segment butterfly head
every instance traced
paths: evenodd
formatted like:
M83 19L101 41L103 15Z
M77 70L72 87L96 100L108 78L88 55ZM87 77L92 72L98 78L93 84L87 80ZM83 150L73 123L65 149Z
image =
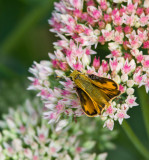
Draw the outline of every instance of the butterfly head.
M70 74L70 78L71 77L74 82L76 78L77 79L81 74L81 72L77 70L75 70Z

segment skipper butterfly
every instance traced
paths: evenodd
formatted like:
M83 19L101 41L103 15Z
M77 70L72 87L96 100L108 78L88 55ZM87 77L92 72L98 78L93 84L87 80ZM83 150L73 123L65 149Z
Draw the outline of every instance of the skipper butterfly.
M86 115L90 117L93 117L97 115L100 115L105 107L108 107L110 104L111 100L115 98L120 95L119 86L116 82L111 79L96 76L95 74L86 75L76 70L74 70L70 75L70 76L76 85L76 90L80 99L80 102L83 110Z

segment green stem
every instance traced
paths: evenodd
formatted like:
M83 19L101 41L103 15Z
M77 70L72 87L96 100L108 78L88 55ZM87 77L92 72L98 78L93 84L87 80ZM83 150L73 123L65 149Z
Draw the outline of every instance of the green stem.
M142 110L144 120L146 129L147 131L148 137L149 139L149 97L147 93L146 92L144 87L142 87L138 89L137 88L137 92L139 96L141 108Z
M149 160L149 152L143 145L138 138L134 133L131 128L126 121L125 119L123 122L122 128L123 126L123 129L127 135L130 140L133 144L140 154L142 154L142 156L143 156L148 160Z
M22 20L14 30L4 41L0 46L1 50L1 56L10 53L11 50L23 36L26 32L28 30L41 20L42 17L48 13L50 9L53 5L52 4L53 0L44 0L44 1L35 7L35 9L33 9L30 13L26 15L24 19L22 19Z

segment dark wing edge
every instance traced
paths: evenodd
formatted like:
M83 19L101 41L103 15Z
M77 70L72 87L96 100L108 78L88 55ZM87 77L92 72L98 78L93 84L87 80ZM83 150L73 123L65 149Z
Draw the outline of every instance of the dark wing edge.
M92 117L97 116L99 114L96 109L91 99L82 89L78 88L76 88L76 90L80 99L81 106L84 112L87 116Z
M101 89L111 100L120 95L121 93L119 90L119 86L116 82L111 79L100 77L97 76L93 74L87 76L91 79L91 83L95 85L97 87Z

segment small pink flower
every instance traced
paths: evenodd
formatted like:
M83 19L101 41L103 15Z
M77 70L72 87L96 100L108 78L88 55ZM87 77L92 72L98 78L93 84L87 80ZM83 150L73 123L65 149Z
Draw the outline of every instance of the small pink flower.
M99 21L98 24L100 29L104 29L105 27L105 22L103 21Z
M125 92L125 90L124 85L123 87L120 83L119 87L119 91L120 89L121 93Z
M119 57L120 55L120 51L118 50L115 50L111 51L111 52L114 57Z
M107 72L109 69L108 62L104 61L102 61L102 66L103 72Z
M50 149L51 153L56 153L57 151L58 150L54 147L51 147Z
M148 49L149 49L149 39L147 42L146 40L143 44L143 48Z
M121 26L123 23L123 19L119 16L115 15L117 16L114 16L114 19L113 23L117 26Z
M97 9L97 8L93 6L89 6L88 8L87 6L87 11L93 18L98 19L102 16L102 12L100 8Z
M105 11L106 10L108 6L107 7L107 2L105 0L101 0L100 3L100 5L101 9Z
M118 67L118 63L117 59L111 60L110 58L110 66L112 71L115 71L121 69L119 68Z
M114 121L111 119L107 119L109 120L106 120L103 127L105 127L106 126L109 130L113 130L114 125Z
M116 9L115 7L112 11L112 15L115 16L117 15L118 11L117 7Z
M111 20L112 20L110 15L108 14L104 14L104 19L106 23L111 22Z
M76 8L73 12L74 16L80 18L82 16L82 12L78 9Z
M58 67L59 63L57 59L53 59L55 60L52 60L53 67L56 68Z
M93 65L95 69L98 69L100 66L100 61L98 56L98 60L96 57L96 55L93 61Z
M130 26L126 26L125 28L124 26L124 30L125 34L127 34L131 33L132 28Z
M136 13L136 14L140 16L143 12L143 8L137 8Z
M43 98L47 99L48 98L53 96L47 91L48 90L42 89L40 94L37 94Z
M123 68L122 67L122 71L126 74L128 74L131 70L131 65L128 64L128 61L126 61Z
M67 88L72 87L73 84L71 80L67 80L64 85L66 88L69 87Z
M79 63L73 64L74 69L76 70L80 70L84 67L83 66L82 64L78 62Z
M45 135L44 134L40 134L39 137L38 137L40 142L44 142L45 140Z
M80 10L82 10L83 5L82 4L82 0L72 0L70 1L72 5L72 6Z
M37 86L35 85L40 85L39 80L35 78L33 82L33 85Z
M104 36L99 36L99 42L103 45L105 43L105 39Z
M62 90L62 93L60 93L64 96L70 95L70 91L66 90Z
M137 97L132 96L128 96L126 100L125 101L128 105L128 106L132 108L133 106L137 106L139 105L135 102L136 98Z
M134 81L138 84L140 84L143 78L142 77L140 74L139 72L139 74L135 74L134 77Z
M148 23L149 17L148 17L143 14L142 14L140 18L141 27L142 26L144 26Z
M127 7L127 11L130 13L131 13L135 10L135 6L133 4L129 4Z
M115 30L121 33L123 30L122 26L117 26L116 25Z
M21 134L24 134L26 130L26 127L22 125L21 127L20 125L20 130Z
M144 57L141 53L140 55L136 56L137 62L140 62L138 63L142 62L143 58L144 60Z
M39 157L34 155L33 158L33 160L39 160Z
M106 113L111 114L113 114L113 110L111 106L109 106L106 111Z
M109 116L110 118L114 118L114 114L116 110L114 107L110 106L109 106L103 114L103 116Z
M81 147L77 147L76 150L77 153L81 153L82 152L82 148Z
M63 110L64 106L62 104L58 103L56 106L57 112L59 113ZM55 118L53 114L51 117L51 119Z
M143 65L144 68L149 68L149 60L144 60Z
M104 37L106 41L110 41L114 39L114 31L112 31L102 30L103 37Z
M126 110L122 110L118 109L117 114L116 112L115 118L118 119L119 123L122 124L123 119L127 119L131 116L127 115Z

